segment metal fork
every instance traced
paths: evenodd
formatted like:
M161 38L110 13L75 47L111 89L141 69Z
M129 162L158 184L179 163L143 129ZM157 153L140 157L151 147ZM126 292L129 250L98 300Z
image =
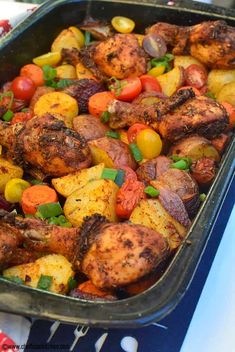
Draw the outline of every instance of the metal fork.
M81 328L79 325L78 325L74 331L74 334L75 338L72 345L71 344L70 351L73 351L77 343L80 338L86 335L89 329L89 327L82 326Z

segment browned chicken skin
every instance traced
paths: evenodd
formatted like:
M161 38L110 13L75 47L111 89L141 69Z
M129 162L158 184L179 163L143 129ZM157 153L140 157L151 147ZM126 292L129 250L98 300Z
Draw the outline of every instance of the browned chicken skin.
M0 129L1 145L6 146L17 164L27 164L38 169L48 176L62 176L82 168L90 167L91 161L91 156L89 148L84 138L79 134L65 127L63 122L55 118L50 113L40 117L36 117L30 120L25 124L21 124L11 125L0 121Z
M225 21L219 20L217 21L208 21L189 27L183 27L160 22L147 29L147 33L156 33L164 38L165 42L169 47L173 48L172 53L176 55L183 55L190 54L199 60L210 68L227 69L235 68L235 28L227 25Z

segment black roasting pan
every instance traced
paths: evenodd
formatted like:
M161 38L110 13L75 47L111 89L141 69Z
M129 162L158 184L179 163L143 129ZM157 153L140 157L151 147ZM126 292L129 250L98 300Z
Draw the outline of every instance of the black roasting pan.
M66 322L101 327L140 327L161 319L170 312L177 305L189 286L211 234L212 229L232 180L235 164L234 158L235 152L235 142L234 137L222 160L217 176L203 205L188 234L187 239L182 245L162 277L155 285L141 294L134 297L114 302L100 303L72 298L18 285L1 278L0 283L0 310L5 312L59 320ZM17 75L21 66L31 61L33 57L49 51L52 41L61 30L69 26L78 24L88 15L100 19L107 19L109 22L114 15L121 15L133 18L136 23L136 31L140 33L147 26L159 21L163 21L180 25L191 25L206 20L224 19L231 25L235 26L235 11L193 2L194 1L177 1L171 6L172 2L148 0L135 1L127 0L118 1L94 0L90 1L66 0L56 0L47 2L43 5L0 42L0 84L11 79Z

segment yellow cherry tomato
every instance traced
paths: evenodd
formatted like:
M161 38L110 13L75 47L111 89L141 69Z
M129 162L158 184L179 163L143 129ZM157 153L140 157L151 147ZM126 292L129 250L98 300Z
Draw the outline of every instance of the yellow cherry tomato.
M162 148L162 142L160 137L158 133L151 129L147 128L147 129L142 130L137 134L136 141L137 145L140 150L144 159L151 159L156 157L160 155Z
M7 182L7 183L5 187L4 195L7 201L11 203L16 203L21 201L23 191L31 186L30 183L24 180L18 178L14 178Z
M70 29L73 33L75 37L78 42L80 48L84 46L85 42L85 38L84 35L81 30L80 31L77 27L71 26L70 28L69 26L69 31Z
M113 16L112 22L111 20L112 25L117 32L127 34L127 33L131 33L134 29L135 25L135 22L132 20L126 17L120 16L115 16L114 18Z
M153 68L149 70L147 74L152 76L157 77L161 75L165 72L165 67L163 64L162 66L158 66Z
M33 59L33 63L41 67L45 65L56 66L61 60L61 56L60 52L51 52L44 54Z

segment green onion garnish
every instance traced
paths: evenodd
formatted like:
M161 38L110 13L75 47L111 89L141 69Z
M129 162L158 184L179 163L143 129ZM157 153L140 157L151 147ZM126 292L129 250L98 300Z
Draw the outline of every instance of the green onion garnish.
M43 67L42 65L43 75L44 80L49 81L49 80L53 80L55 77L56 79L57 73L56 69L49 65L44 65Z
M71 85L72 83L73 85L73 80L71 79L62 79L58 81L57 84L57 88L58 88L62 89L67 87Z
M187 164L188 167L186 168L190 168L190 167L192 164L192 159L189 157L181 157L177 155L172 155L170 158L175 162L177 162L181 160L184 160Z
M46 184L42 181L37 179L32 179L34 180L30 180L30 183L33 185L39 185Z
M171 168L173 168L181 170L186 170L188 169L188 165L186 161L182 159L176 162L171 164L170 167Z
M121 187L125 180L125 171L120 169L119 168L117 175L115 179L115 183L120 187Z
M8 277L3 277L6 279L15 283L20 284L24 284L24 282L20 277L16 276L10 276Z
M12 117L13 119L14 114L11 110L7 110L7 111L2 117L3 120L7 122L11 121Z
M138 162L142 161L143 160L143 156L142 156L141 152L138 147L137 144L133 143L132 143L128 145L130 146L129 147L135 160Z
M109 179L115 181L116 177L118 173L118 170L116 169L108 168L104 168L101 176L102 179Z
M51 225L59 225L59 222L58 217L52 216L54 217L52 217L48 219L48 223Z
M110 113L108 111L104 111L101 115L100 118L101 122L105 124L106 123L108 122L110 117Z
M106 134L107 137L110 137L116 139L120 139L120 134L118 132L114 131L107 131Z
M160 194L159 190L158 190L152 186L147 186L144 190L144 192L148 195L152 197L156 197Z
M74 278L70 277L68 281L68 286L70 291L77 287L78 285L78 283Z
M207 194L203 193L202 194L201 193L199 197L201 202L205 201L206 197L206 195Z
M37 285L37 288L44 290L49 290L52 284L52 276L42 275L41 275Z
M152 67L165 66L165 69L167 73L171 68L170 64L169 63L174 59L174 55L170 54L166 54L166 55L158 59L155 58L151 60L151 65Z
M37 209L37 213L35 214L39 213L39 215L41 215L43 219L45 219L49 218L63 214L63 210L59 202L53 202L51 203L43 204L38 206Z
M85 39L85 46L89 45L89 44L91 40L91 33L89 31L85 31L84 37Z

